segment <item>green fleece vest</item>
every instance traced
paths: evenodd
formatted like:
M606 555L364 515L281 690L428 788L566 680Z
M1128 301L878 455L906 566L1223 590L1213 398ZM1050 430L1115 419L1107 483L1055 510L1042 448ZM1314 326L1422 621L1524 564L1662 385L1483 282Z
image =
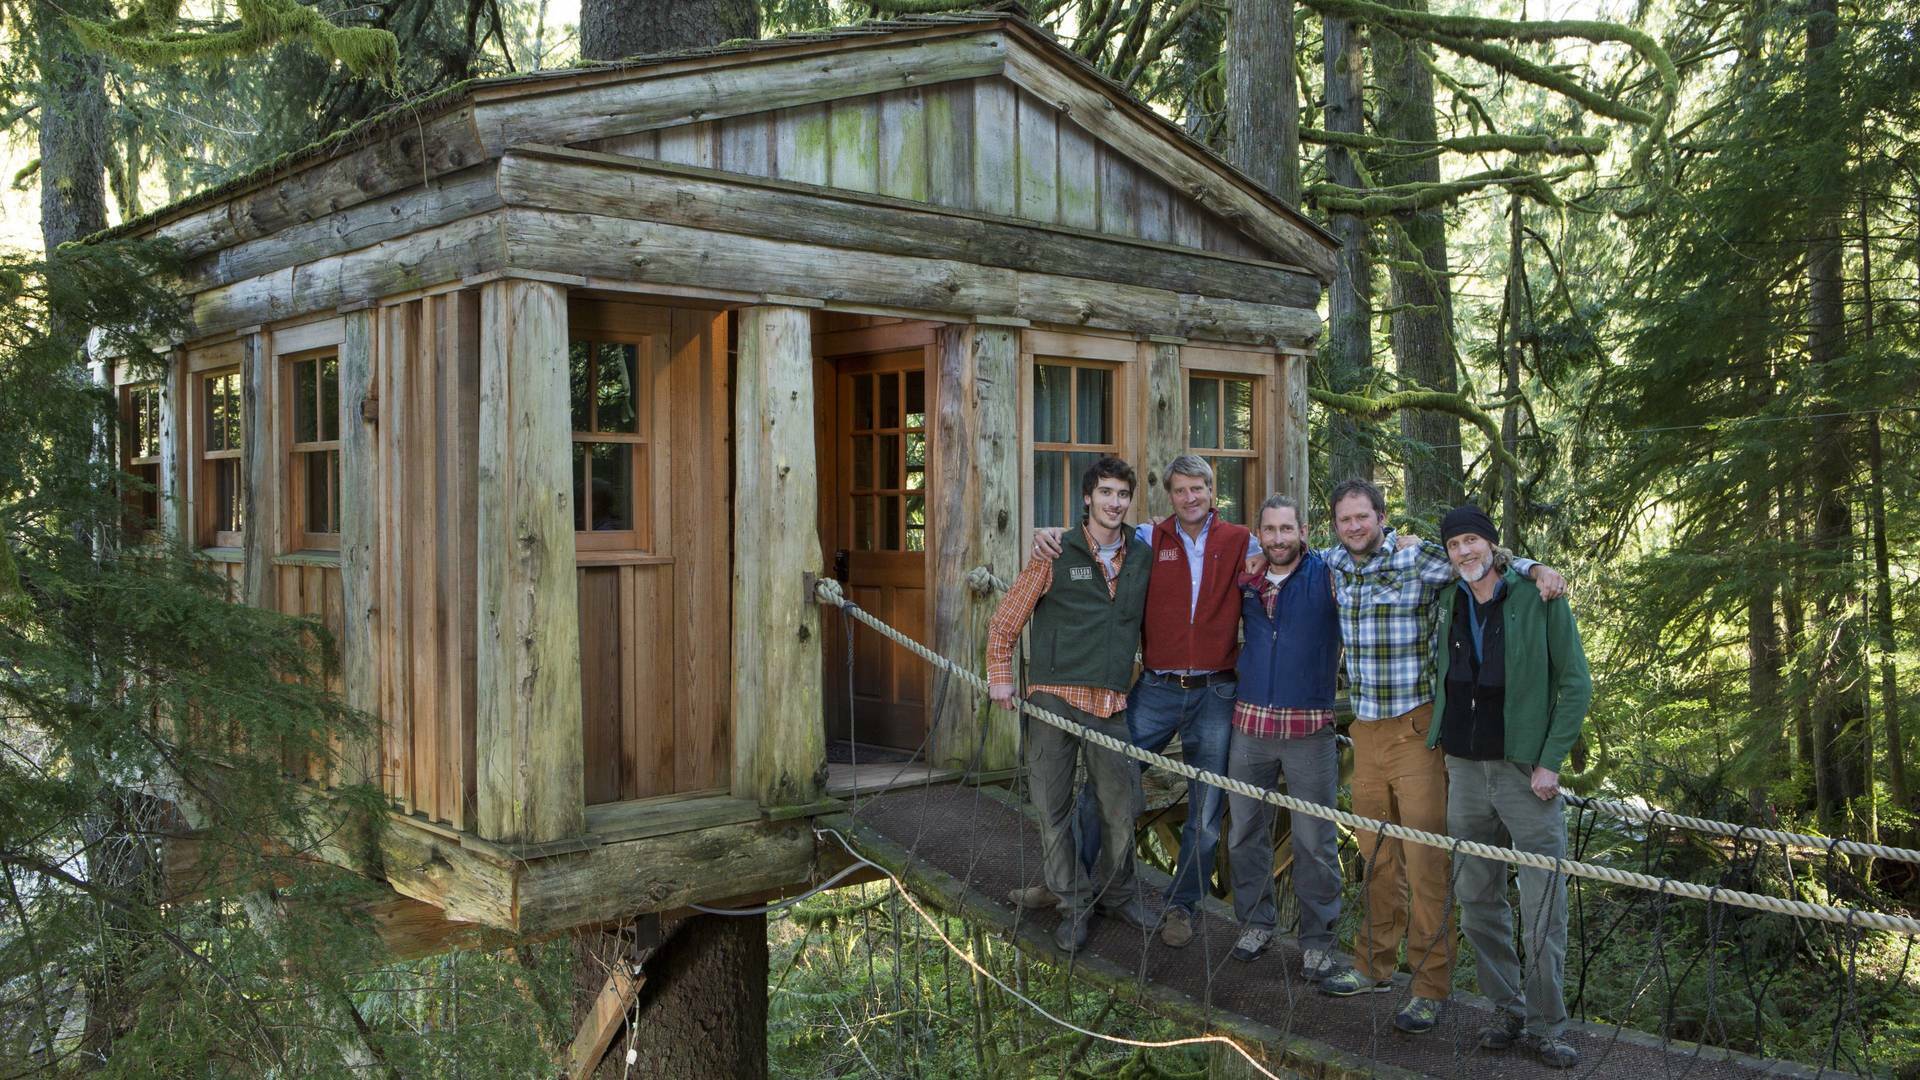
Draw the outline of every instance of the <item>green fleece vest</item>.
M1062 534L1062 552L1054 561L1051 589L1037 602L1030 624L1030 658L1028 676L1029 683L1097 687L1125 693L1132 684L1134 659L1138 650L1152 556L1151 549L1136 539L1131 528L1124 529L1125 556L1113 595L1109 596L1105 570L1088 546L1084 529L1076 528Z

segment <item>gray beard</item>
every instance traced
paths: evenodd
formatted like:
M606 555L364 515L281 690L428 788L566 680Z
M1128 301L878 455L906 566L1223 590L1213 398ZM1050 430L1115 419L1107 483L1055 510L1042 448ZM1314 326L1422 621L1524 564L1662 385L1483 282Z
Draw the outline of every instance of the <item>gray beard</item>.
M1488 564L1482 562L1471 572L1463 568L1458 570L1459 575L1462 580L1470 584L1475 583L1483 578L1489 570Z

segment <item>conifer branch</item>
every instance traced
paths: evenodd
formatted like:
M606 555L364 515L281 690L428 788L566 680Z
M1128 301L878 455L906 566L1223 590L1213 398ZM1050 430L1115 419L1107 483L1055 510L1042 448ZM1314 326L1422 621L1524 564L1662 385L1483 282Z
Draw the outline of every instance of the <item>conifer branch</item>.
M207 60L257 54L279 43L298 42L327 58L341 63L357 76L390 83L398 69L398 43L392 32L374 28L337 26L297 0L236 0L240 20L227 29L193 32L178 29L180 0L148 0L131 15L112 24L70 16L65 20L84 46L145 67L167 67L194 60Z
M1418 388L1393 392L1382 395L1340 393L1316 387L1308 387L1310 400L1362 420L1380 420L1398 411L1416 409L1449 413L1467 420L1487 434L1490 450L1518 473L1522 464L1506 449L1497 423L1491 413L1477 406L1462 393Z

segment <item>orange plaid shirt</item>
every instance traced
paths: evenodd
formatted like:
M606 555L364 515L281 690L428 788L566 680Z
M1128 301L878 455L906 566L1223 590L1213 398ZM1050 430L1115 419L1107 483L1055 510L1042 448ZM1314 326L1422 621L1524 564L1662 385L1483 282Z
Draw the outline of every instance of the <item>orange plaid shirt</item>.
M993 614L988 629L987 655L989 684L1013 684L1013 657L1018 637L1024 629L1040 599L1050 589L1053 578L1053 560L1034 558L1022 570ZM1099 718L1108 718L1126 709L1127 694L1099 687L1052 685L1032 685L1027 694L1046 693L1057 696L1075 708ZM1111 568L1106 568L1106 583L1111 597L1117 593L1117 577L1126 556L1125 534ZM1088 536L1089 549L1097 547Z

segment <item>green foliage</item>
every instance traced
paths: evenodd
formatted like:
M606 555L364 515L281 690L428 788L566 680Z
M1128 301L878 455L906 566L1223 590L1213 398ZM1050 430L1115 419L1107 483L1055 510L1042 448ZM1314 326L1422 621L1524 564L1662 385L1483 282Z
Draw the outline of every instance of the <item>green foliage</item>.
M177 27L181 0L146 0L129 17L112 24L70 16L68 21L83 44L142 66L159 67L190 61L253 55L283 42L300 42L328 59L339 61L357 76L390 80L398 67L399 46L393 33L380 29L334 26L312 8L293 0L235 0L239 21L233 28L200 32L182 32Z

